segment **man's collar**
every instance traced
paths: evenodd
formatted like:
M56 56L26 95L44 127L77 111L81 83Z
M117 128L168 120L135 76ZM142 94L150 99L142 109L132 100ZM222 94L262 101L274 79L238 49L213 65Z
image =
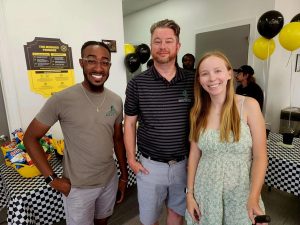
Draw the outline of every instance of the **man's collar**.
M171 82L173 81L175 82L183 79L185 75L184 74L182 69L178 66L176 66L176 72L175 76L171 81ZM165 80L165 78L156 70L155 66L152 66L150 70L151 70L151 74L152 73L155 80Z

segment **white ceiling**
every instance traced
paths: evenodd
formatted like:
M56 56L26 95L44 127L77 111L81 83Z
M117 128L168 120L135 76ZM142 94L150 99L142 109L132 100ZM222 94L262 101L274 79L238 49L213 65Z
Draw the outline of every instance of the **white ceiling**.
M154 5L168 0L122 0L123 12L123 16L127 16L128 15L144 9Z

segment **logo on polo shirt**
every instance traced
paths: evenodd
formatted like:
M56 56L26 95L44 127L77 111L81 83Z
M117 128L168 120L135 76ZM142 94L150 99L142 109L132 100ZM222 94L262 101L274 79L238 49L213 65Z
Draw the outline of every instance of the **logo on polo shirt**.
M115 116L117 113L113 105L112 106L111 104L110 109L106 114L106 116Z
M182 94L183 96L183 98L181 98L177 101L180 102L191 102L191 100L192 99L188 98L188 94L186 90L183 90Z

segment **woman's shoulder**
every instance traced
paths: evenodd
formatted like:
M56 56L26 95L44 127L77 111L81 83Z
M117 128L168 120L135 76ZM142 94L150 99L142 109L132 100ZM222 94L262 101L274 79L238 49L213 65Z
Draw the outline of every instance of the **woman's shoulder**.
M256 99L253 98L248 96L238 95L240 94L235 94L236 100L238 105L243 104L245 108L246 107L255 107L256 105L259 106L259 105Z
M244 96L245 98L244 102L245 108L252 110L257 110L257 108L260 112L260 107L258 102L255 98L247 96Z
M236 99L239 110L241 112L240 110L243 109L243 115L241 115L244 120L247 121L248 116L253 116L258 113L262 113L261 112L259 104L256 99L253 98L248 96L236 95Z

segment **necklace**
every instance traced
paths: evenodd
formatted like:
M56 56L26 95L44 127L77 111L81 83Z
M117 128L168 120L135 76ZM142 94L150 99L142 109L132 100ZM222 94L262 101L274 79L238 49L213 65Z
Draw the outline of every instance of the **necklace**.
M90 103L92 105L95 107L96 107L96 112L99 112L101 107L102 107L102 106L106 99L106 95L107 91L106 93L105 88L103 89L104 93L104 97L100 105L98 106L92 102L90 98L88 96L85 90L84 89L83 85L81 85L81 88L83 92L87 99Z

